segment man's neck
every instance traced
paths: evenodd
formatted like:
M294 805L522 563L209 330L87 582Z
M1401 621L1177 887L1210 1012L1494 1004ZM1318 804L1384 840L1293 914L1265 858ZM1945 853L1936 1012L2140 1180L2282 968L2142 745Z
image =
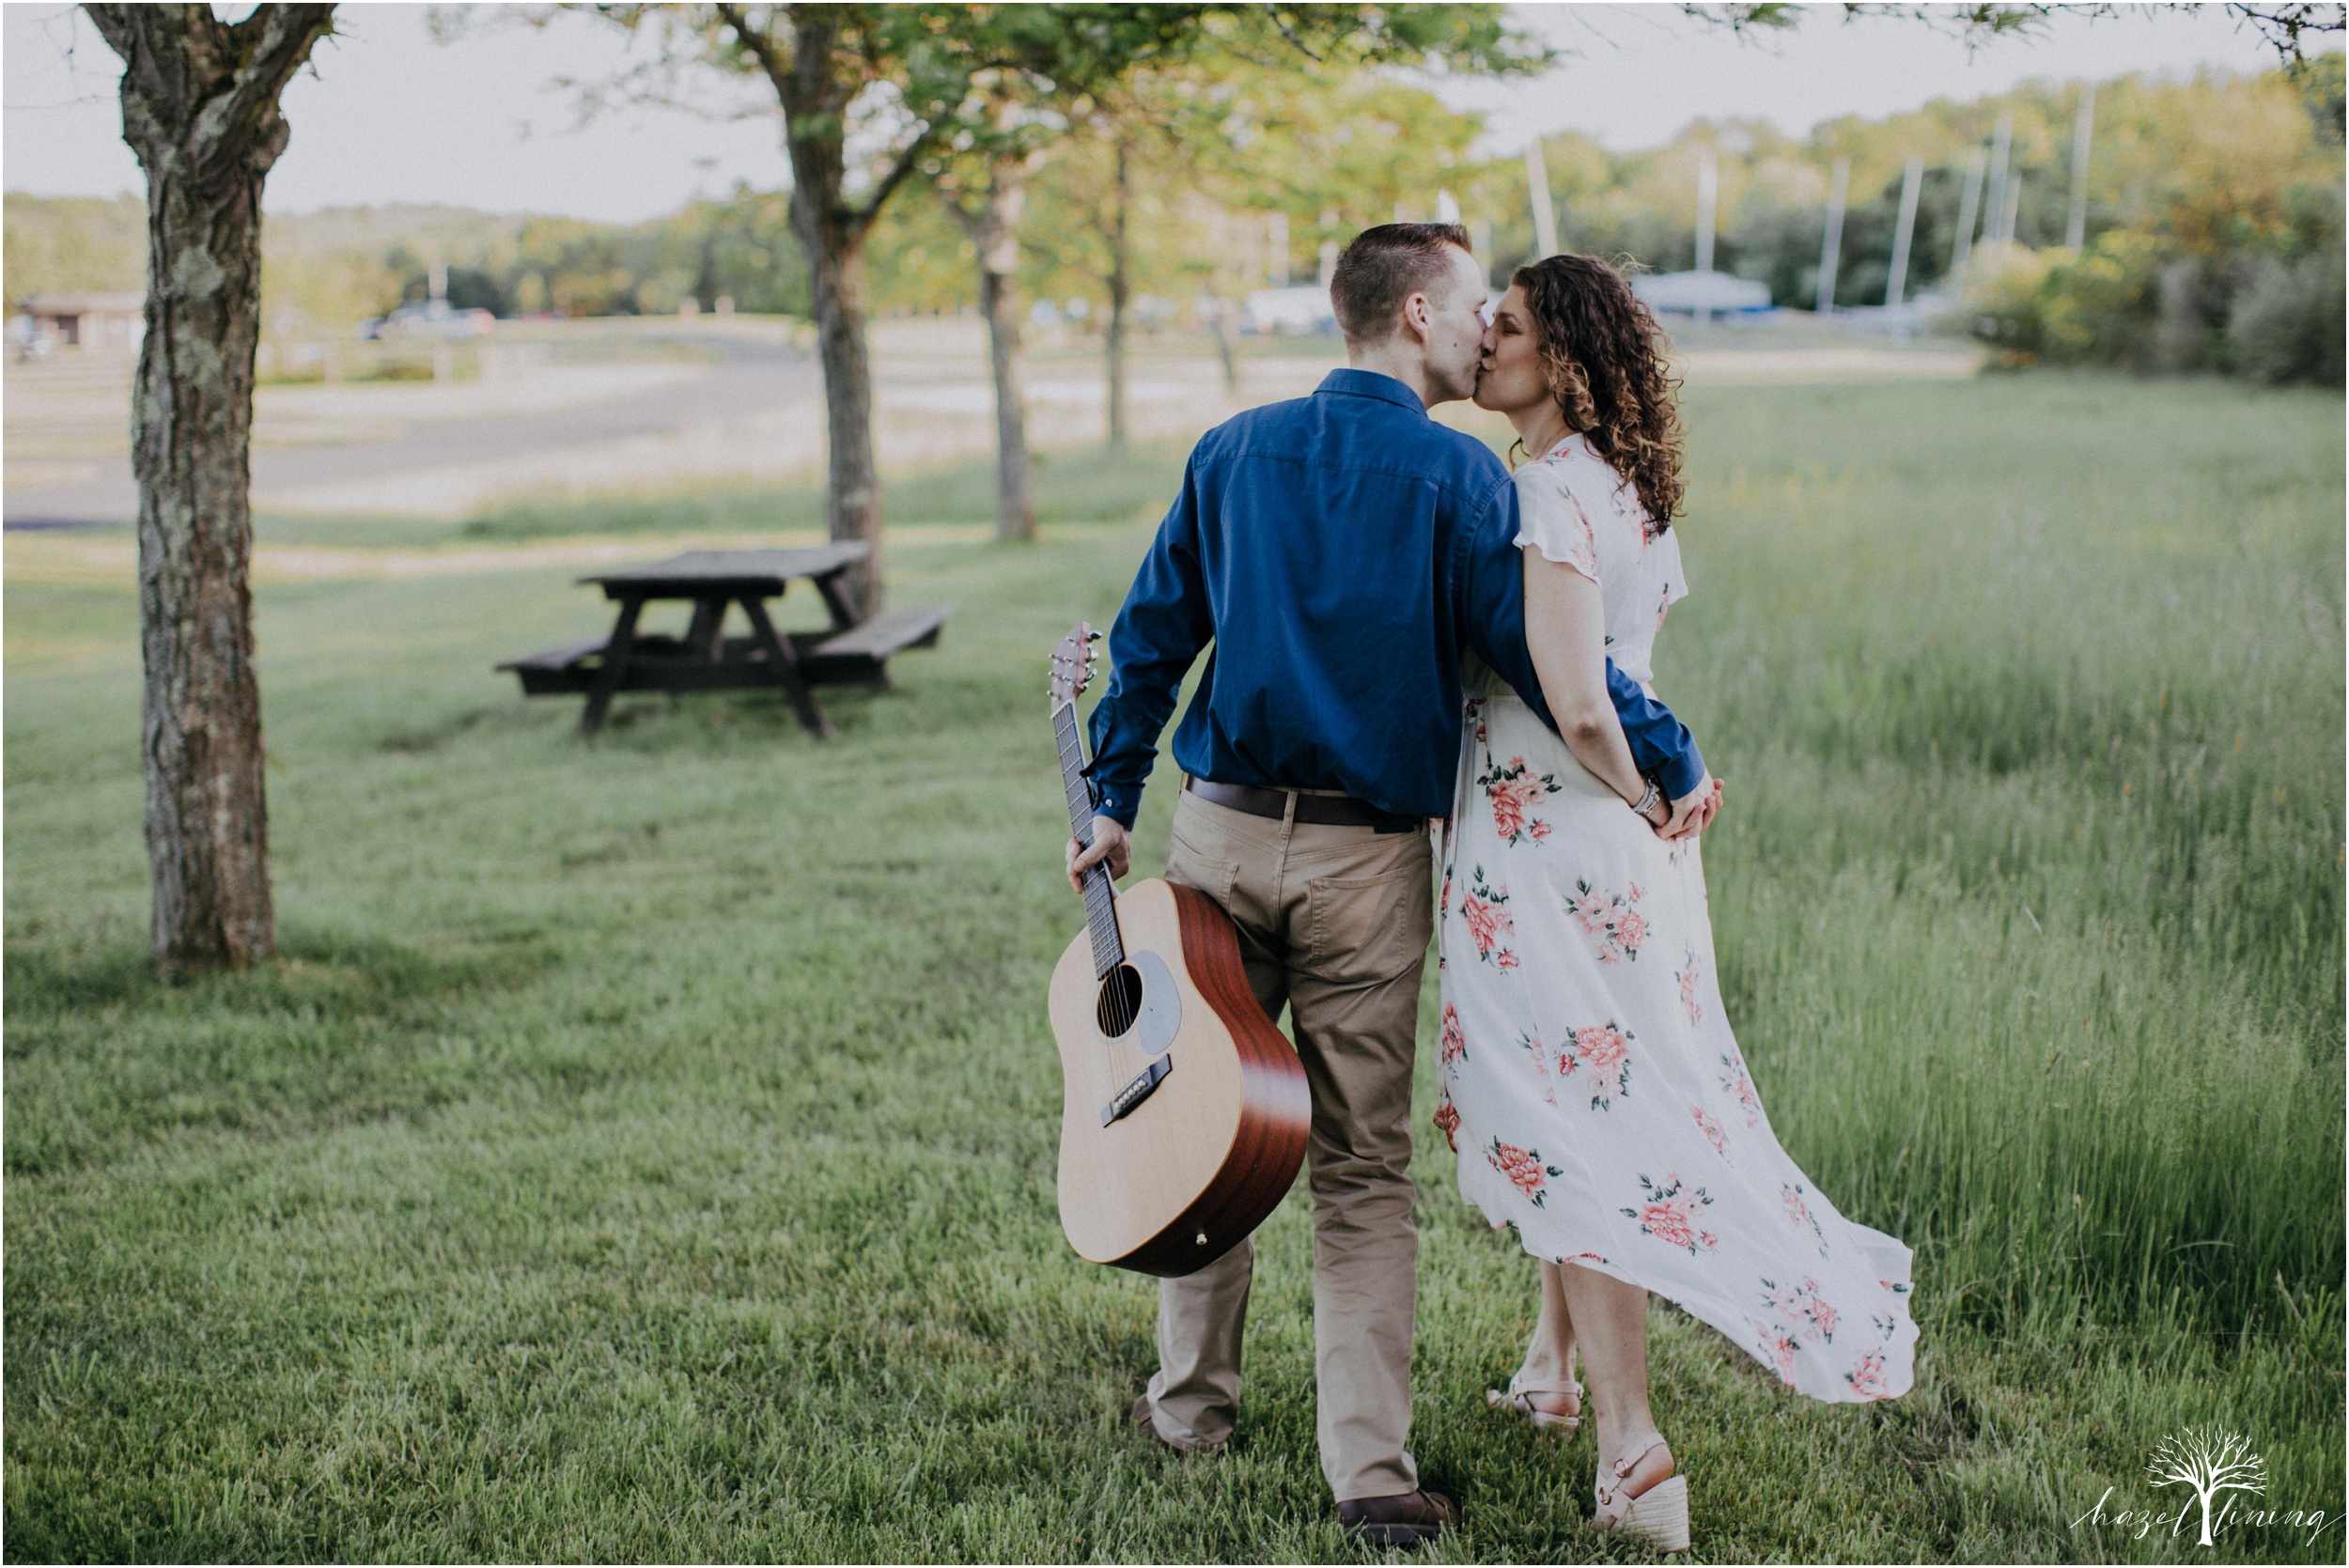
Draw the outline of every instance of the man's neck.
M1384 375L1400 381L1418 396L1424 409L1448 399L1434 393L1427 377L1423 356L1414 352L1415 345L1408 345L1399 334L1384 342L1361 346L1348 345L1348 368Z

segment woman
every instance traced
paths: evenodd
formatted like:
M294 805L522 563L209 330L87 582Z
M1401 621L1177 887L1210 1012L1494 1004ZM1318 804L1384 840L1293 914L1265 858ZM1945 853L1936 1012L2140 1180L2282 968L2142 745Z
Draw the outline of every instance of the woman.
M1457 1151L1462 1194L1542 1262L1541 1314L1520 1372L1487 1401L1544 1426L1579 1426L1584 1391L1572 1374L1579 1344L1597 1421L1596 1521L1673 1551L1688 1546L1687 1484L1649 1411L1644 1343L1646 1292L1659 1293L1745 1347L1792 1387L1824 1402L1892 1398L1910 1387L1915 1331L1907 1308L1909 1250L1895 1239L1843 1219L1779 1147L1723 1014L1697 838L1669 842L1637 814L1655 800L1625 742L1604 686L1605 660L1644 684L1668 608L1688 592L1672 520L1681 505L1680 430L1655 321L1617 272L1593 258L1560 255L1518 271L1489 329L1475 400L1510 417L1531 459L1517 470L1529 648L1559 733L1489 676L1470 699L1453 816L1447 821L1440 917L1442 1127Z

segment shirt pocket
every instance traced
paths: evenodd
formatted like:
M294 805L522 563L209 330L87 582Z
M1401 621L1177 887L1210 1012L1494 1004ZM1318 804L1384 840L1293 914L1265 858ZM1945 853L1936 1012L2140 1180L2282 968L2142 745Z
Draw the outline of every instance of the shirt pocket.
M1332 875L1310 879L1307 884L1310 944L1306 966L1314 979L1335 985L1369 985L1392 980L1409 971L1424 960L1431 934L1430 878L1423 836L1414 835L1408 841L1416 852L1400 863L1370 875Z

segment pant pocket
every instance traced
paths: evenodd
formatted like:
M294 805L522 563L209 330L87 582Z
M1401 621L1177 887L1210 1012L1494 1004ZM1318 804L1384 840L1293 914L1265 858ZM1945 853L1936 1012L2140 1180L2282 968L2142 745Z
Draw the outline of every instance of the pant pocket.
M1316 978L1338 986L1382 982L1406 972L1424 958L1431 932L1430 873L1423 839L1415 839L1404 862L1369 875L1330 875L1307 881L1311 940L1308 966Z
M1219 907L1229 912L1239 866L1237 861L1212 856L1200 851L1181 833L1179 825L1169 840L1165 876L1170 882L1194 889L1208 895Z

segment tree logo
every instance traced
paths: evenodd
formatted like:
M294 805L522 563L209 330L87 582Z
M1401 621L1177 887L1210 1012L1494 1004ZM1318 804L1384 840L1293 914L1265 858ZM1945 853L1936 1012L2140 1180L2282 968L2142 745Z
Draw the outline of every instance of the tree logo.
M2201 1520L2200 1545L2213 1546L2213 1504L2222 1492L2236 1490L2261 1496L2266 1489L2264 1459L2251 1450L2248 1437L2212 1426L2186 1427L2163 1438L2147 1468L2157 1486L2184 1484L2193 1489L2200 1502Z

